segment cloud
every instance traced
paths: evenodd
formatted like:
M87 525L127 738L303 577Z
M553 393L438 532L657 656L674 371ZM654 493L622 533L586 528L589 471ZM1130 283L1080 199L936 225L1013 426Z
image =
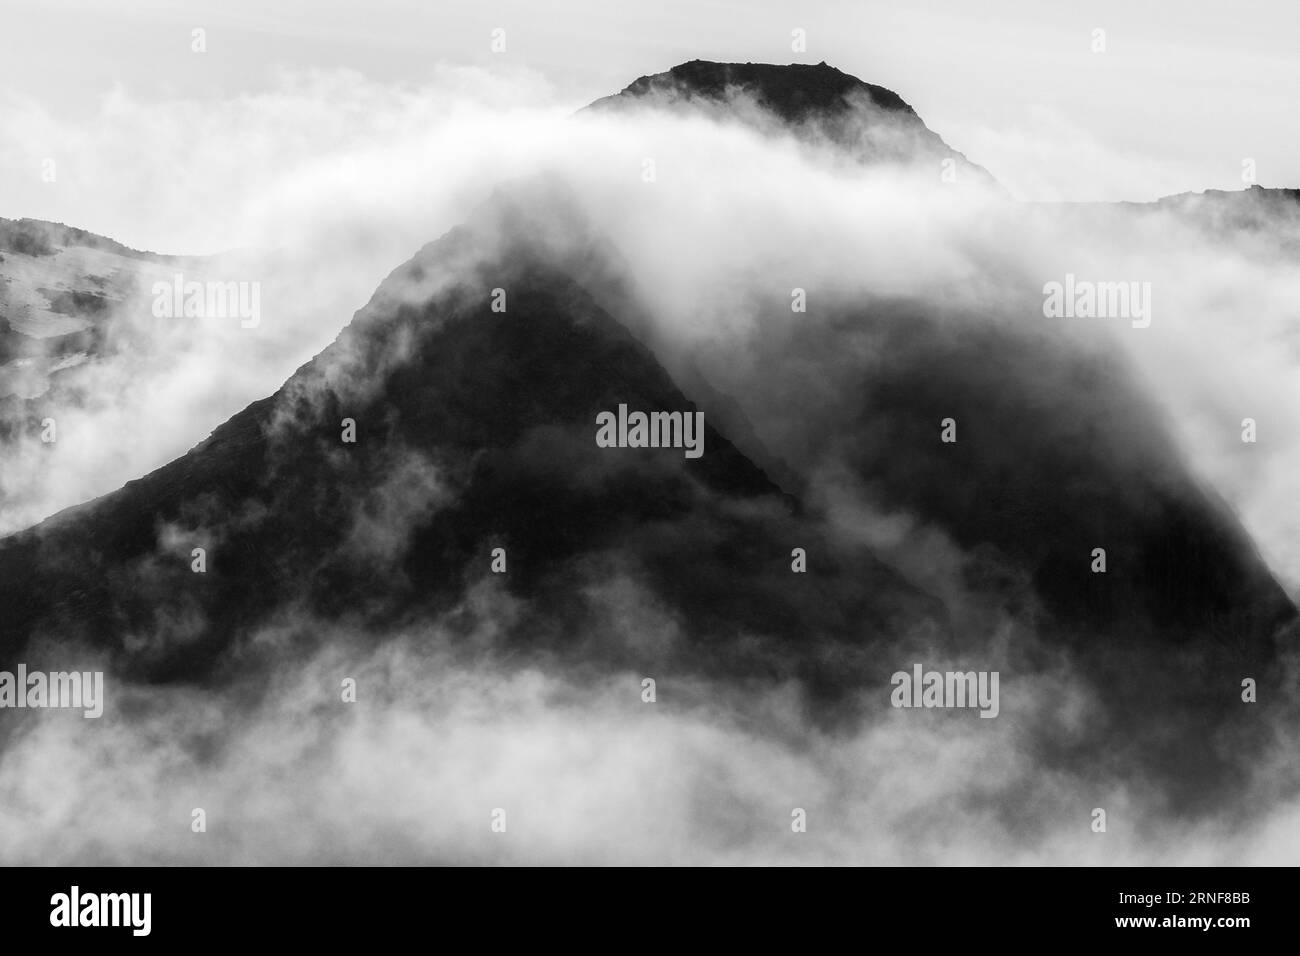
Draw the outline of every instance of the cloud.
M143 294L114 310L110 327L125 347L77 372L78 397L62 410L57 458L32 442L17 445L0 470L5 531L114 488L180 454L330 344L355 307L360 327L445 292L491 286L521 237L588 281L588 291L645 342L679 382L691 371L734 405L723 431L748 423L759 463L783 461L808 493L806 524L830 543L813 561L872 552L903 581L942 601L952 629L880 628L894 643L848 642L864 583L844 571L821 591L761 598L770 577L737 575L728 596L753 616L722 636L698 609L719 567L655 568L674 547L705 555L724 518L645 527L563 569L580 608L562 622L580 653L563 653L544 627L557 604L467 575L461 603L418 626L320 620L288 597L274 622L238 632L213 680L179 686L139 684L116 673L107 714L93 726L39 713L12 731L0 770L0 841L10 862L1237 862L1281 859L1276 837L1297 810L1270 775L1295 752L1281 721L1242 792L1268 809L1234 832L1217 804L1198 815L1173 810L1159 768L1140 769L1141 746L1110 711L1105 669L1042 617L1050 596L1027 568L1053 547L1052 496L1084 492L1158 526L1160 494L1198 483L1227 501L1293 595L1300 585L1290 478L1298 464L1294 270L1274 244L1295 239L1295 217L1264 206L1262 227L1206 229L1188 211L1022 207L975 183L944 184L932 165L860 167L832 148L700 114L572 117L528 91L532 80L449 71L432 88L385 87L348 73L287 78L279 91L210 105L143 106L116 92L75 142L75 154L110 160L68 185L78 224L172 252L240 248L213 261L218 276L264 282L262 325L154 319ZM412 527L459 503L462 475L418 449L396 448L371 496L337 503L340 560L399 566ZM446 316L403 316L411 335L345 337L274 403L273 440L342 396L367 399ZM897 712L884 706L887 672L919 660L980 662L1007 675L1001 717ZM1041 287L1067 274L1153 285L1153 325L1044 317ZM939 418L953 406L964 429L985 410L1006 426L954 466L936 460ZM206 627L184 604L134 638L155 652ZM497 467L540 480L549 435L529 430ZM464 220L497 191L454 261L424 243ZM29 104L6 104L8 118L49 140L55 125ZM656 704L641 703L638 658L663 661ZM1137 690L1160 655L1115 651ZM158 550L183 553L188 528L163 527ZM244 516L195 518L217 540ZM1175 682L1182 663L1172 651L1150 680ZM1257 446L1240 443L1241 417L1262 422ZM1089 813L1107 807L1113 830L1091 834ZM166 575L147 561L136 571L165 594ZM209 833L189 832L191 808L208 810ZM809 810L809 833L790 832L792 808ZM507 808L508 834L489 831L492 808ZM358 679L357 704L339 700L342 677ZM790 613L763 630L750 622L771 608ZM1060 129L1030 132L1046 156ZM828 714L825 684L849 702ZM595 488L607 474L593 467L578 484ZM791 310L793 289L805 290L808 311ZM871 583L904 588L873 566ZM77 785L50 792L53 773Z
M281 659L272 670L226 687L142 686L109 679L109 709L96 722L57 712L31 715L10 736L1 773L0 844L5 865L544 864L885 864L1214 865L1277 864L1295 851L1286 834L1300 809L1291 798L1244 825L1234 813L1193 821L1167 816L1138 781L1039 765L1020 739L1041 714L1086 704L1065 672L1023 680L1004 696L1004 714L987 722L970 712L900 711L874 706L870 720L846 732L809 724L798 685L780 681L731 686L659 672L656 703L642 702L640 672L619 670L588 680L547 660L467 659L439 626L382 639L303 619L292 626L311 631L318 650ZM1107 833L1091 832L1092 810L1107 809ZM807 812L807 833L790 829L795 808ZM356 681L356 703L342 702L343 678ZM491 813L506 810L506 832L491 832ZM193 809L205 811L207 832L191 831ZM886 687L863 691L884 701Z

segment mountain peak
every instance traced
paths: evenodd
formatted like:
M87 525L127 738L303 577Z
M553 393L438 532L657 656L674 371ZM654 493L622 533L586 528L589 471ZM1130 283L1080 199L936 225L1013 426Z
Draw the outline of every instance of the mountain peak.
M726 63L693 59L658 74L640 77L617 94L597 100L587 108L595 112L619 112L647 107L681 111L698 111L721 120L739 121L772 133L774 117L779 128L805 141L832 143L858 162L919 164L932 169L947 159L969 172L976 181L995 185L994 177L953 148L927 126L909 104L893 91L864 81L825 63L809 64Z
M673 67L665 73L643 76L627 86L618 96L634 98L652 94L666 94L673 98L679 97L723 101L731 91L739 90L750 94L762 105L787 121L801 121L817 115L848 110L852 94L861 94L877 107L916 116L911 107L895 92L863 81L823 62L816 64L723 63L696 59Z

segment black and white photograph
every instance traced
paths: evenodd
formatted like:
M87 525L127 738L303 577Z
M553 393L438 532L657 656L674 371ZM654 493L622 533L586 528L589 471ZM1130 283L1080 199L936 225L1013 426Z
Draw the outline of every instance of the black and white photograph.
M1248 876L1300 860L1300 58L1296 6L1283 0L1049 3L507 0L0 0L0 861L12 882L54 886L5 919L87 941L202 937L158 894L202 871L222 887L273 886L305 867L348 885L415 868L979 870L965 879L1050 885L1067 870L1105 873L1106 893L1061 902L1055 933L1092 921L1110 936L1255 944Z

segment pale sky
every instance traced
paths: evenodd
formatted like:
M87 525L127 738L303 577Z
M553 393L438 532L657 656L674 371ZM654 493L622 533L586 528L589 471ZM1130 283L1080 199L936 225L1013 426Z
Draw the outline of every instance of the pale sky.
M692 59L827 63L903 95L930 127L1026 200L1144 200L1181 191L1243 187L1242 160L1254 159L1261 185L1300 187L1300 58L1295 49L1295 0L1235 0L1234 4L1097 0L1084 5L1012 0L748 2L564 0L364 0L0 0L0 97L16 98L65 125L91 120L115 87L137 101L213 103L272 90L287 72L350 69L379 84L422 84L438 65L533 72L548 98L573 108L619 89L637 77ZM490 52L490 33L504 27L508 46L504 55ZM206 54L190 52L192 28L207 30ZM807 53L791 52L791 30L807 32ZM39 215L39 199L19 210L0 208L0 216ZM1091 52L1095 28L1105 29L1105 53Z

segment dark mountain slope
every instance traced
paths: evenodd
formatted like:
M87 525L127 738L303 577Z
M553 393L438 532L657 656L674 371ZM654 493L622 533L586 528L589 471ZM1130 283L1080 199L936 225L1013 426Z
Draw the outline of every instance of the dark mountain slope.
M111 495L61 514L0 544L0 599L5 619L3 662L72 640L107 650L122 670L152 679L211 680L247 652L240 639L290 613L304 619L350 620L375 634L453 613L476 587L499 585L520 610L498 650L569 655L587 666L655 665L709 673L803 679L830 702L891 662L870 649L943 626L942 609L862 550L831 545L767 478L706 422L703 458L687 459L681 449L603 449L595 445L596 413L617 408L687 412L693 408L647 351L550 260L506 204L430 246L390 277L332 347L298 372L277 394L239 413L188 455ZM619 633L602 633L585 589L623 577L643 588L685 637L653 654L629 655ZM816 556L817 575L792 575L790 550L798 545ZM191 572L191 547L207 547L207 573ZM508 573L490 575L491 551L506 548ZM490 311L493 288L507 290L507 312ZM343 419L356 422L356 444L340 441Z

